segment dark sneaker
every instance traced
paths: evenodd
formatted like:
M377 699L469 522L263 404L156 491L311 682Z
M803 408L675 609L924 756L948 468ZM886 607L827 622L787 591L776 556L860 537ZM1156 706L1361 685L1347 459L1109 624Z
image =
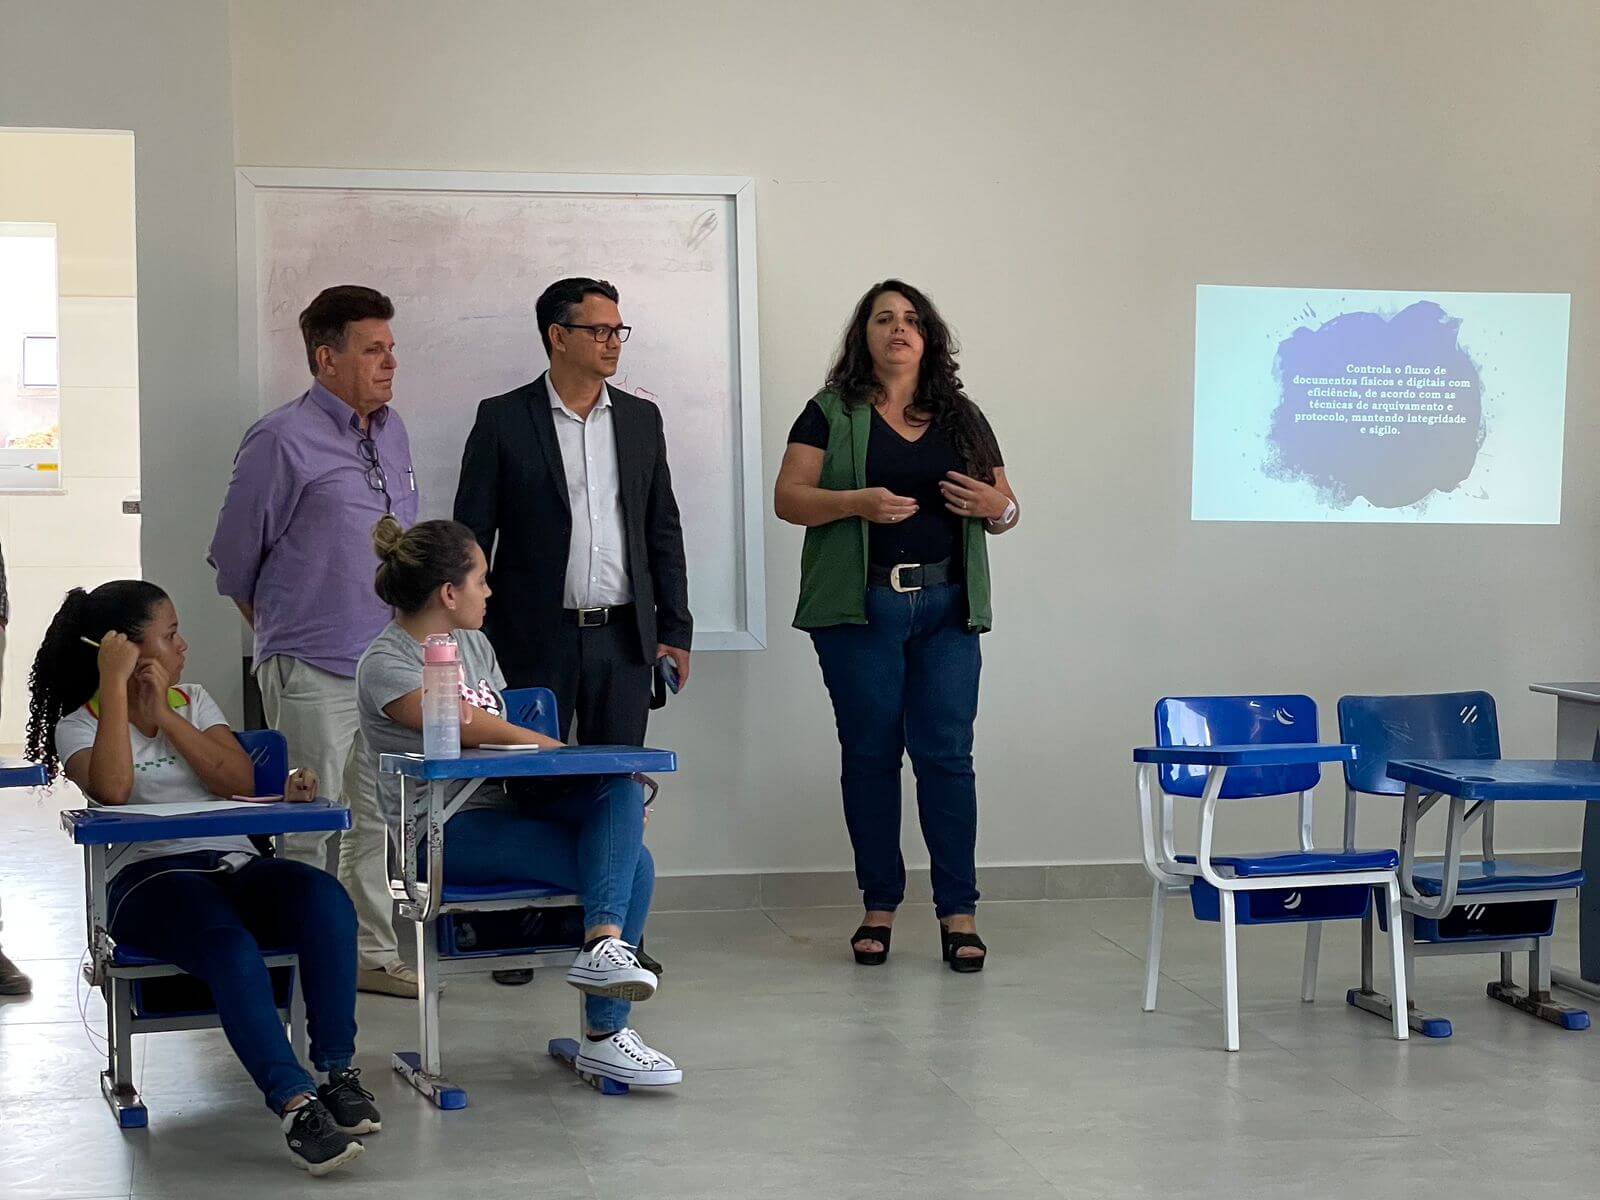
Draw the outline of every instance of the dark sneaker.
M284 1115L282 1126L292 1162L314 1176L325 1175L359 1156L363 1151L362 1143L343 1132L336 1125L333 1117L320 1099L313 1099Z
M0 952L0 995L11 996L31 995L31 980L4 954Z
M330 1072L329 1081L317 1089L318 1096L333 1118L339 1129L346 1134L366 1134L381 1131L381 1116L374 1103L375 1097L360 1085L360 1068L351 1068L346 1070Z
M634 951L635 956L641 966L659 977L664 974L663 966L646 952L644 941L642 938L639 944Z
M492 972L492 977L495 983L505 986L519 986L531 983L533 978L533 969L513 969L511 970L497 970Z

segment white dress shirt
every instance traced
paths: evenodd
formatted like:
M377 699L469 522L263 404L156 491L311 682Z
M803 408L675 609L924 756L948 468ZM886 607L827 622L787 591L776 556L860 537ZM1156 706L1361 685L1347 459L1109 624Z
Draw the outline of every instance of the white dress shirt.
M609 390L602 386L601 398L585 420L564 405L547 373L545 380L563 464L572 521L563 603L569 609L622 605L634 600L628 569L612 405Z

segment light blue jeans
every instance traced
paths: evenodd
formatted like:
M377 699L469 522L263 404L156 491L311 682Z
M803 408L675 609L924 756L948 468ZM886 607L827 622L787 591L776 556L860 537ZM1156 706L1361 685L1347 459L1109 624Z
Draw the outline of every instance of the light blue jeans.
M620 925L623 941L636 946L642 938L653 892L654 868L652 857L643 844L644 808L642 787L629 777L606 777L525 785L512 789L514 807L467 810L450 819L445 840L445 870L449 881L464 885L492 885L536 881L575 891L583 902L586 930L602 925ZM588 996L584 1005L590 1033L609 1033L627 1027L631 1005L625 1000Z

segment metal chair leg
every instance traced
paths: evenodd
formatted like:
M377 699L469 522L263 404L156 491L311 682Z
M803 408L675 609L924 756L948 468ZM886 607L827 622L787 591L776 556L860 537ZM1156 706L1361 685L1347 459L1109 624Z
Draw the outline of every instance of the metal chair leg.
M1146 1013L1156 1009L1160 969L1160 959L1163 939L1165 886L1162 882L1155 882L1152 891L1151 909L1147 947L1145 987L1142 1008Z
M1322 921L1308 923L1306 933L1301 998L1303 1002L1309 1003L1314 1002L1316 989L1322 929Z
M1225 1047L1230 1053L1240 1050L1237 951L1235 897L1231 891L1221 891L1220 903L1223 944L1224 1001L1223 1008Z
M293 985L291 990L289 1032L290 1044L297 1058L303 1063L309 1063L309 1054L306 1004L303 985L303 974L298 958L293 968Z
M147 1110L133 1083L132 1020L132 984L129 980L112 977L104 990L108 1017L108 1055L107 1068L101 1075L101 1091L121 1128L146 1128L148 1121Z
M1404 930L1398 885L1393 882L1383 885L1382 892L1385 900L1389 935L1393 1027L1395 1040L1407 1040L1409 1035L1409 998L1408 959L1404 943Z

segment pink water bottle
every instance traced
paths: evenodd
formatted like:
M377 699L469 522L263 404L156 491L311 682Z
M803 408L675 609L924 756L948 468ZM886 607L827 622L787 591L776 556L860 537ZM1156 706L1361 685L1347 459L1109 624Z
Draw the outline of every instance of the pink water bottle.
M460 757L461 704L459 648L451 635L429 635L424 644L423 690L422 703L424 757L430 759L451 759Z

